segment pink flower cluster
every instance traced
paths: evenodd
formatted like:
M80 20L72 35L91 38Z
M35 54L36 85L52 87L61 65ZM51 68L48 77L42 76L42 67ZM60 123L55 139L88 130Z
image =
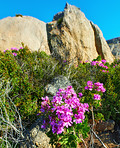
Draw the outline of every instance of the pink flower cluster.
M106 66L102 63L99 63L99 66L104 68L107 69L108 69L108 66Z
M107 72L108 73L110 71L102 70L102 72L106 73Z
M103 93L107 90L103 87L103 83L97 82L95 84L94 82L94 87L96 91L103 92Z
M99 61L91 61L91 65L93 66L97 66L95 65L99 64Z
M23 49L23 47L20 47L19 49L15 47L13 47L12 46L11 51L14 51L11 53L15 56L17 56L17 53L15 53L21 49ZM4 49L4 53L8 50L10 49L6 49L5 51Z
M82 93L78 93L80 98L84 95Z
M103 86L103 83L97 82L93 84L93 82L92 81L88 81L87 84L87 86L85 86L85 90L89 90L92 91L94 89L96 91L104 93L106 90ZM96 100L100 100L101 98L99 94L94 94L94 95L93 99Z
M92 81L88 81L87 84L87 86L85 86L85 90L92 90L93 89L93 85Z
M17 53L13 52L12 54L15 56L17 56Z
M101 60L102 63L106 63L106 60L104 59Z
M94 94L94 95L93 99L96 100L100 100L101 98L102 97L98 94Z
M19 51L19 49L15 47L12 47L11 50Z
M98 61L92 61L91 64L93 66L97 66L97 64L100 68L101 67L106 69L101 71L103 72L110 72L105 70L108 69L108 66L104 65L106 62L106 60L102 59L104 60Z
M48 119L43 121L43 126L42 124L41 128L46 128L47 125L50 124L52 128L52 132L54 133L61 134L64 130L65 126L67 129L68 127L73 125L73 123L77 123L75 124L82 123L84 121L85 117L84 113L87 111L88 111L89 105L86 103L80 103L80 101L78 97L77 99L77 95L74 91L72 87L73 86L69 86L65 89L59 89L59 90L53 98L54 99L50 102L48 97L42 98L43 102L42 102L40 111L47 114L48 112ZM81 96L82 96L81 92L80 95Z

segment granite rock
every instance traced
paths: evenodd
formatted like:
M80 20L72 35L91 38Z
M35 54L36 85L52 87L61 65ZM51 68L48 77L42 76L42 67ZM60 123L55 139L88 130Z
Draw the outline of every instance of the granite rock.
M105 40L99 28L88 20L80 9L75 6L70 5L67 3L64 10L61 14L62 14L62 17L57 17L51 22L47 24L47 28L49 45L51 53L58 59L70 61L74 61L75 65L82 61L83 62L87 61L86 60L90 61L98 57L98 55L102 55L100 56L105 59L109 62L113 62L114 58L112 54L111 53L110 49ZM60 16L58 13L56 16Z
M8 48L9 49L11 49L11 47L16 47L18 48L22 46L21 42L23 42L25 46L26 45L27 45L31 51L43 51L47 53L49 56L50 52L47 40L46 23L43 22L33 17L27 16L23 16L21 17L8 17L0 20L0 50L2 51Z

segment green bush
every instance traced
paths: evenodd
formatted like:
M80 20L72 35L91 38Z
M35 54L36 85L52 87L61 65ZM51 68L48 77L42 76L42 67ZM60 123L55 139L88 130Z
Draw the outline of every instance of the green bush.
M58 26L59 24L60 26L63 21L63 17L62 17L58 19L57 22Z
M65 60L60 62L44 52L31 52L28 47L23 44L23 48L18 49L17 51L15 47L11 50L7 50L3 52L0 51L0 78L1 82L4 82L0 89L1 89L0 94L2 101L7 109L10 120L13 121L15 120L14 116L14 112L10 108L8 98L6 94L5 86L10 82L10 87L9 96L18 109L22 118L25 124L28 123L28 125L32 123L37 117L36 115L39 111L39 107L41 104L41 97L46 96L44 89L45 86L50 83L53 78L60 75L67 76L72 84L77 94L84 91L84 87L86 86L87 81L98 82L103 83L106 90L102 97L101 102L101 106L94 109L95 119L112 119L119 123L120 119L120 64L120 60L116 60L111 64L107 63L103 64L109 68L107 69L98 65L92 67L91 63L87 62L83 64L81 63L76 67L67 63ZM93 61L102 61L100 56ZM87 116L90 118L92 116ZM85 100L80 100L83 101ZM3 113L4 115L4 110Z
M19 14L14 15L17 17L23 17L23 15Z
M102 106L93 112L97 113L94 115L97 116L98 112L104 115L105 119L112 119L119 123L120 119L120 90L119 92L120 86L120 60L115 60L114 63L110 64L107 61L104 65L108 67L108 69L103 68L105 67L100 67L99 65L95 66L92 66L90 61L90 63L79 64L77 68L73 68L73 69L70 76L71 82L73 82L73 85L77 93L81 92L83 91L81 86L85 86L86 82L89 81L98 82L103 83L106 89L106 91L102 97L101 105ZM94 61L101 61L100 55L98 58L93 60ZM103 71L104 69L104 73Z
M27 118L31 115L35 114L36 112L37 107L37 103L35 99L33 98L32 97L32 93L33 87L31 83L30 82L30 77L26 73L26 72L22 66L22 57L24 61L25 59L26 61L25 57L26 55L24 54L27 49L20 49L18 53L17 57L15 57L13 56L11 51L6 51L5 53L1 53L0 59L0 68L1 66L0 74L1 78L8 79L11 81L11 86L12 88L9 94L12 100L18 108L21 114L23 119L26 118Z
M0 72L0 76L1 78L10 79L12 88L9 94L15 104L18 108L22 117L23 120L29 121L30 119L30 122L35 120L38 109L38 107L41 102L41 97L45 96L44 88L53 78L55 76L61 75L61 74L65 75L65 66L59 64L59 62L54 59L50 56L49 56L44 52L36 52L38 51L32 52L31 53L27 46L22 45L25 47L18 50L14 49L10 50L6 50L4 53L0 52L0 68L1 66ZM17 53L16 57L15 55L14 57L13 53Z

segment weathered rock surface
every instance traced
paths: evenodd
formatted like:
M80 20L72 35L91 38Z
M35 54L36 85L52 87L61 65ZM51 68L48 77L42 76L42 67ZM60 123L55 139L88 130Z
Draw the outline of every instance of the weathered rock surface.
M67 77L60 75L62 76L55 77L51 82L51 84L48 84L45 88L47 95L48 93L47 97L48 95L51 100L53 96L57 94L56 93L60 88L64 89L68 87L66 86L71 86L71 84Z
M2 50L2 51L8 48L9 49L12 47L17 47L17 48L21 47L21 42L22 42L30 48L30 50L34 51L41 50L39 51L44 51L49 55L50 53L47 40L46 23L43 22L35 18L27 16L24 16L20 17L8 17L1 20L0 21L0 50Z
M113 131L114 130L115 122L113 120L109 120L107 121L101 121L96 124L96 131L100 132L105 131L109 130L107 131Z
M31 127L30 131L30 135L32 139L35 146L41 148L51 148L53 147L49 144L50 140L50 139L46 134L47 129L45 130L41 129L41 126L43 121L42 116L35 122L37 123L34 123Z
M0 50L10 49L11 47L15 47L19 48L21 46L21 42L22 42L29 47L31 51L44 51L49 55L50 53L57 58L65 60L75 61L73 62L77 65L80 61L85 62L86 60L90 61L94 59L99 55L106 60L111 63L114 59L113 55L111 53L110 49L103 36L101 31L97 25L95 25L86 18L83 12L80 11L80 9L67 3L65 8L63 12L60 12L55 15L54 16L53 21L47 24L35 18L27 16L12 17L8 17L1 20L0 21Z
M95 41L96 49L99 55L101 55L102 59L107 59L105 60L111 63L113 62L114 58L106 41L104 38L102 33L98 26L94 24L91 22L91 24L93 28L95 36Z
M115 38L108 40L107 41L108 44L113 44L120 43L120 37L116 37L118 38Z
M35 123L33 123L31 127L29 128L31 129L28 129L25 135L27 140L25 140L29 142L28 143L26 142L21 143L20 148L29 148L27 147L32 148L52 148L51 144L49 144L50 140L50 139L46 134L46 132L50 129L45 129L45 130L41 128L41 127L43 120L43 116L41 116L41 117L37 119Z
M96 56L101 55L103 59L104 57L109 63L113 62L114 58L112 54L111 53L110 49L102 35L102 34L99 28L92 23L85 17L84 13L80 11L77 7L70 5L67 3L63 13L60 13L56 14L52 22L48 23L47 26L48 32L48 36L49 46L52 53L52 54L58 58L60 58L66 60L75 60L75 63L79 63L80 61L85 62L86 60L90 61L98 57Z
M112 38L114 39L107 40L107 42L110 48L112 53L117 59L120 58L120 37L116 37L118 38Z

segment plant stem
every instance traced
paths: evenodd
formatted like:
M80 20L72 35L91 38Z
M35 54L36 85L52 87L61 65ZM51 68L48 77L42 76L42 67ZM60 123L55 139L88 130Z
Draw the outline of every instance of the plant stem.
M93 128L95 125L94 114L93 110L93 106L91 108L92 116L93 124Z

